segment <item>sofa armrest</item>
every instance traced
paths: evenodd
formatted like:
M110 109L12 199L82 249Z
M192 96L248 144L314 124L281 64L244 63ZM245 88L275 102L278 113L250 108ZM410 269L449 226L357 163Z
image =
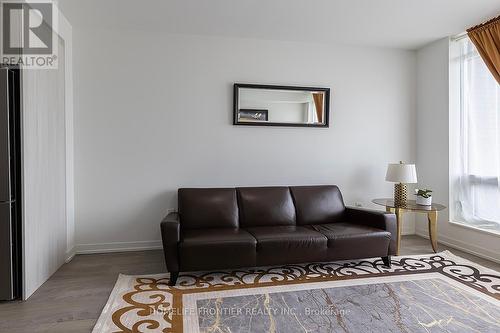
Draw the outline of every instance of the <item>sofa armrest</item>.
M180 218L178 213L172 212L167 215L162 221L160 225L161 231L164 254L167 267L168 272L179 272L178 248L178 244L180 240Z
M391 240L389 246L389 255L392 255L396 254L397 248L397 222L395 214L381 211L373 210L361 209L346 207L346 216L349 223L357 224L361 224L369 226L387 231L391 233Z

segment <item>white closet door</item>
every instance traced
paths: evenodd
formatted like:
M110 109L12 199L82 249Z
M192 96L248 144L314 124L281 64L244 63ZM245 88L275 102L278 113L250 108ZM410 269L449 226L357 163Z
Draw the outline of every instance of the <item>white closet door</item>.
M46 70L35 70L31 69L23 71L23 141L24 195L23 199L24 239L24 294L26 299L65 262L67 246L66 185L66 142L65 119L65 48L64 41L59 37L58 54L58 69Z

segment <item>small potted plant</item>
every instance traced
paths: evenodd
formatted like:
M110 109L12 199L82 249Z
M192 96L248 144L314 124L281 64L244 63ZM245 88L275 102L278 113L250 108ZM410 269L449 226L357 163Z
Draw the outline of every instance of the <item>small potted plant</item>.
M432 194L431 196L432 190L426 189L415 189L416 196L417 196L416 200L416 204L419 205L430 206L432 203Z

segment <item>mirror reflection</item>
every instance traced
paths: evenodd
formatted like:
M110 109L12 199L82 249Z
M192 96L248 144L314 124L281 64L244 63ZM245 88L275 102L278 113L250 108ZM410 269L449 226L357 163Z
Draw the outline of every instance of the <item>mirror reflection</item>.
M297 126L328 127L328 112L329 88L307 88L293 87L249 85L235 84L235 124L240 125L266 125Z

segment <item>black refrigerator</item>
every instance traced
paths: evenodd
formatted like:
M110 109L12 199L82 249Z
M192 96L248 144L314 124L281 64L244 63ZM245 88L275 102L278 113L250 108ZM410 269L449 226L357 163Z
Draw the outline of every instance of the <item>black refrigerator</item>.
M0 301L13 300L21 297L22 293L22 251L21 246L22 240L21 191L22 187L21 176L21 80L19 68L0 65Z

